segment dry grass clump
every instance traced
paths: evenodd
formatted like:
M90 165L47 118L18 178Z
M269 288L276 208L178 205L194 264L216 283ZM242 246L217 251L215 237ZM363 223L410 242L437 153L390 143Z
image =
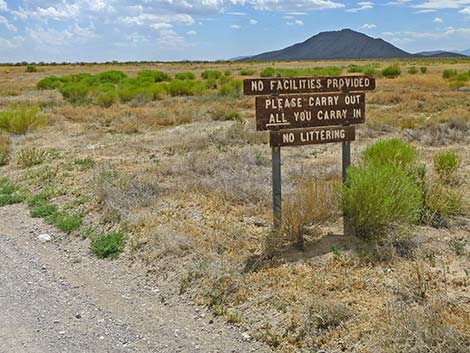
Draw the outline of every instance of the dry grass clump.
M375 351L381 353L396 353L400 352L419 353L462 353L467 351L470 346L470 336L469 332L462 331L457 322L463 320L452 313L452 306L443 299L439 298L434 298L425 304L416 306L411 306L402 302L390 303L383 315L385 320L380 323L375 334L370 339L369 347L375 347Z
M319 336L321 336L326 331L340 326L352 317L352 310L340 302L331 300L316 300L306 308L304 320L304 330L309 337L314 340Z
M137 207L144 207L149 205L158 197L160 190L158 181L153 178L142 177L121 173L113 167L108 165L105 165L100 168L95 180L95 190L97 201L101 206L105 220L114 221L125 220L133 209Z
M41 164L45 161L48 155L47 151L43 149L35 147L30 148L24 148L18 151L16 155L17 164L21 167L26 168Z
M11 140L8 136L0 134L0 166L3 166L8 164L10 160L10 154Z
M402 134L405 141L414 142L418 142L425 145L432 146L441 146L452 145L456 143L461 143L466 144L470 141L470 137L467 132L470 127L470 121L459 120L455 120L444 123L435 123L410 129L403 130Z
M297 181L295 188L290 194L286 196L283 203L282 216L282 231L285 235L288 241L295 241L298 247L304 248L305 236L310 228L314 227L331 218L337 211L336 196L335 189L338 185L338 182L324 181L314 177L310 176Z

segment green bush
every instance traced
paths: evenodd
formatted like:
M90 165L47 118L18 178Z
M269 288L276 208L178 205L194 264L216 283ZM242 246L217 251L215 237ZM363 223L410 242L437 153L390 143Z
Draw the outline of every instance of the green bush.
M96 104L97 104L102 107L107 108L111 107L113 104L117 102L119 97L118 94L114 88L111 90L102 90L98 95L96 98Z
M363 158L367 165L392 166L397 167L405 171L415 164L417 160L417 153L415 148L410 144L396 138L390 139L381 140L367 147L363 154Z
M260 74L261 77L276 77L277 73L276 69L272 67L268 67L268 68L263 69Z
M171 81L171 77L167 74L161 71L143 70L138 72L137 76L137 80L141 81L145 81L154 82L152 83L160 82Z
M175 80L167 84L167 89L168 93L172 96L189 96L201 94L205 91L205 85L203 82L199 81Z
M60 93L62 94L65 99L72 103L81 104L85 103L89 100L88 96L91 90L90 86L84 83L80 82L68 82L63 85L60 89Z
M98 236L91 241L90 247L91 251L99 258L115 258L124 250L126 236L123 233L117 232L107 234Z
M232 71L229 69L228 69L224 71L224 75L228 77L232 75Z
M400 234L395 231L403 226L417 222L419 218L422 206L421 192L411 177L397 167L382 165L371 165L357 168L351 167L348 171L347 180L342 190L342 204L344 215L351 223L353 232L359 237L379 243L384 243L395 240Z
M240 112L231 110L224 113L223 118L223 120L229 121L236 121L240 122L243 121L243 116Z
M66 81L64 78L61 78L53 76L49 76L42 79L36 85L37 89L41 90L45 90L61 88Z
M418 69L415 67L413 66L408 69L408 73L413 75L418 73Z
M215 79L215 80L219 79L222 75L222 72L221 72L217 70L206 70L202 72L201 77L206 80Z
M127 77L127 75L120 71L112 70L113 71L108 71L100 73L95 76L97 80L101 83L110 83L117 84Z
M427 191L425 195L424 206L422 217L422 222L428 224L440 226L446 224L450 217L462 214L464 211L464 194L458 190L453 189L445 186L440 183L435 182L428 186Z
M455 151L444 151L437 153L434 157L434 168L440 177L443 181L447 181L457 170L461 164L461 159Z
M0 130L19 135L35 130L47 124L46 116L41 113L39 107L31 106L24 104L20 104L18 105L9 106L9 110L0 112Z
M442 77L445 79L449 79L457 75L457 70L453 69L444 69Z
M70 233L74 231L79 229L83 221L81 216L77 214L70 215L66 213L60 212L56 212L47 218L48 222L54 225L59 229L67 233Z
M243 76L251 76L255 75L257 71L254 69L241 69L240 71L240 75Z
M175 75L175 79L180 80L195 80L196 78L196 76L191 72L180 72Z
M16 159L18 165L24 168L28 168L33 166L38 165L44 162L48 155L46 150L39 148L34 147L30 148L24 148L20 150L16 153Z
M398 77L401 73L401 71L399 67L395 65L393 66L389 66L385 68L381 71L381 74L385 77L390 78L394 78Z
M219 94L223 96L239 97L242 93L242 81L238 80L230 80L230 81L222 85L219 90Z
M427 71L427 67L423 66L419 68L421 69L420 70L422 74L425 74Z
M26 72L30 73L34 73L38 71L35 65L28 65L26 68Z

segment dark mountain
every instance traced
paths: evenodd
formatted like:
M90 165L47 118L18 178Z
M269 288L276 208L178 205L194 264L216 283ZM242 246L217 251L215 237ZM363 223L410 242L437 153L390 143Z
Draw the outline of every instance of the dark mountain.
M312 60L335 59L365 59L388 58L402 58L413 57L413 55L404 51L381 39L375 39L364 34L348 29L344 29L340 31L322 32L301 43L296 44L281 50L263 53L243 60L266 61Z
M436 51L427 51L414 54L417 56L426 57L438 58L453 57L463 57L467 56L462 53L458 53L446 51L438 50Z

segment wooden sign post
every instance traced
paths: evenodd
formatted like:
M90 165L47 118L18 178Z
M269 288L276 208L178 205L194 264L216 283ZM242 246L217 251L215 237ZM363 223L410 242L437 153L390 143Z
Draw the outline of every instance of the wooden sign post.
M350 142L355 140L355 124L365 123L365 94L360 91L375 90L375 78L366 76L338 76L331 77L264 78L244 80L244 95L255 95L256 119L256 129L262 131L270 131L270 145L272 149L273 220L275 230L279 229L282 217L281 210L281 147L295 146L342 142L342 177L344 182L346 178L347 169L350 165ZM344 224L345 234L348 234L349 226L346 219Z

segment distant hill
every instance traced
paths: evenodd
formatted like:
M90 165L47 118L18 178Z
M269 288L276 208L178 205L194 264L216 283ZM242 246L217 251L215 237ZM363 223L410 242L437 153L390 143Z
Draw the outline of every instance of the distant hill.
M402 58L413 57L414 55L404 51L381 39L376 39L359 32L354 31L350 29L344 29L339 31L322 32L312 37L301 43L295 44L281 50L268 52L253 56L244 59L242 60L265 61L313 60L340 59L367 59L390 58Z
M470 56L470 49L465 50L461 51L458 53L468 56Z
M458 53L446 51L438 50L436 51L428 51L417 53L415 55L423 57L431 57L436 58L443 57L441 58L448 57L465 57L466 55L462 53Z

